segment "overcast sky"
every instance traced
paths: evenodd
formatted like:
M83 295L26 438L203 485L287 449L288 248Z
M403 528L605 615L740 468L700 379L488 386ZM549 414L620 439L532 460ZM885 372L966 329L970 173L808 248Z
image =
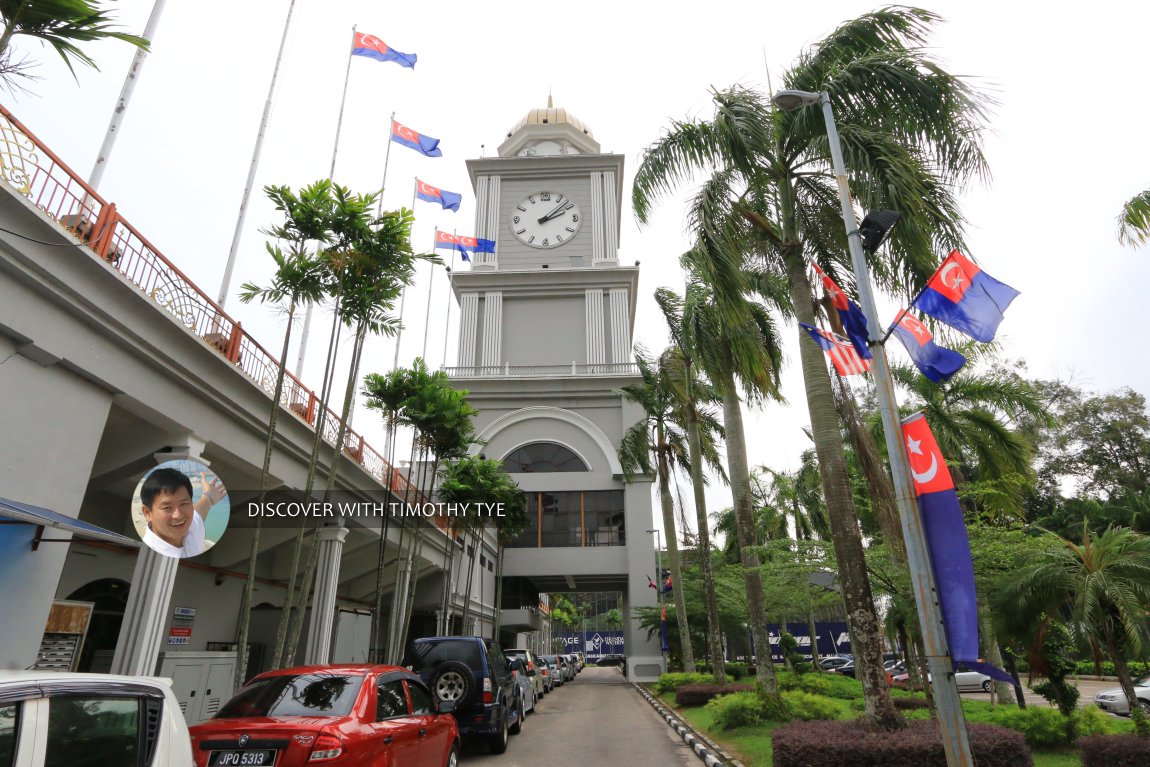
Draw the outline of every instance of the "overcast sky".
M297 0L256 184L301 186L328 175L353 25L420 59L414 70L361 57L353 58L335 180L360 192L381 185L391 112L402 124L440 139L444 157L430 160L395 144L383 203L388 207L411 206L414 176L465 197L458 214L416 202L415 246L430 250L435 227L473 235L475 204L464 161L494 150L529 109L545 106L548 94L589 126L604 151L625 155L627 193L642 150L675 118L711 115L708 89L740 83L767 89L803 49L844 21L879 6L854 0L783 4L713 0L687 12L662 3L388 3L345 0ZM1142 327L1150 248L1124 249L1115 241L1116 217L1123 202L1150 185L1146 132L1150 117L1145 64L1150 5L1100 0L1073 12L983 0L921 2L944 18L932 42L951 72L970 76L999 100L986 145L993 180L965 194L971 253L990 274L1022 291L999 331L1005 356L1025 361L1034 377L1070 377L1098 391L1128 386L1150 394ZM168 2L100 191L174 263L213 297L218 290L289 3L285 0ZM81 176L89 175L134 49L117 41L82 46L101 66L72 76L54 53L32 38L17 37L12 48L39 62L31 93L1 96L18 118ZM638 227L625 198L619 262L642 261L635 340L657 351L667 340L652 294L658 286L683 287L677 256L686 249L682 198L668 198L648 226ZM784 392L790 401L749 414L751 464L794 469L808 420L797 362L797 333L790 331ZM254 194L227 307L266 348L280 348L284 319L264 308L240 305L234 290L245 280L267 285L270 269L259 229L276 219L269 203ZM407 300L401 365L422 352L429 279L424 272ZM432 366L443 364L448 292L441 267L433 285L427 358ZM142 32L153 1L116 2L115 16L126 31ZM369 344L363 372L389 370L395 342L378 339ZM380 451L384 442L377 416L361 409L354 423ZM318 389L323 338L316 332L304 382ZM454 365L458 307L452 306L447 358ZM728 490L711 488L711 508L730 504Z

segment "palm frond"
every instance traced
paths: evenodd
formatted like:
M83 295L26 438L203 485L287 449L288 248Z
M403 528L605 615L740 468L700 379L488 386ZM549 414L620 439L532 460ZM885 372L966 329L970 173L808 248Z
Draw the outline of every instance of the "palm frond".
M1150 240L1150 188L1133 197L1124 204L1118 220L1118 240L1124 245L1133 247L1145 244Z

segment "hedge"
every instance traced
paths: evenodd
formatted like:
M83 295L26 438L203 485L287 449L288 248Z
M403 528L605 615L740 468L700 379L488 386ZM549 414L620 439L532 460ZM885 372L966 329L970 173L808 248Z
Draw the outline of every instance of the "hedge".
M702 673L681 673L677 672L662 674L654 685L655 690L659 693L663 693L674 692L681 686L688 684L714 684L715 682L713 675Z
M775 767L807 767L811 765L832 765L840 767L946 767L946 760L937 724L931 721L913 721L897 732L880 731L869 728L864 721L841 721L793 722L779 727L772 734L773 763ZM1030 751L1021 734L1001 727L973 724L968 726L969 738L975 761L980 767L1033 767Z
M1083 767L1144 767L1150 763L1150 739L1140 737L1136 735L1096 735L1082 738L1079 745Z
M676 705L682 707L696 707L705 705L712 699L721 695L726 695L738 692L754 692L754 685L740 684L728 684L722 685L714 683L708 684L685 684L678 687L675 694Z
M1150 672L1150 662L1128 661L1128 669L1133 677L1137 677ZM1075 667L1075 673L1078 675L1084 675L1088 676L1097 674L1096 666L1093 661L1077 661ZM1115 676L1116 672L1115 667L1112 661L1104 661L1100 664L1102 676Z

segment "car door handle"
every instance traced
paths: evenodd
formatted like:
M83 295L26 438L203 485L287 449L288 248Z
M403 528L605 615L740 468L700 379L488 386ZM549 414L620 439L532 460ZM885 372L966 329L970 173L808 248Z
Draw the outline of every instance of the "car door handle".
M382 740L385 745L389 745L393 743L394 739L394 737L389 735Z
M420 737L426 736L427 732L427 728L420 728L419 733Z

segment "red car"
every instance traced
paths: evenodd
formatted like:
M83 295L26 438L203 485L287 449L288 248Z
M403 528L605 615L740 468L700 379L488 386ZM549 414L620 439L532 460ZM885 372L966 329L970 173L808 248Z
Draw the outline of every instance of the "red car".
M334 767L385 767L398 766L457 767L460 741L456 719L449 714L455 705L448 701L435 704L433 696L417 675L400 667L380 665L329 665L297 667L267 672L254 678L228 701L212 719L189 728L196 767L303 767L307 765L330 765Z

